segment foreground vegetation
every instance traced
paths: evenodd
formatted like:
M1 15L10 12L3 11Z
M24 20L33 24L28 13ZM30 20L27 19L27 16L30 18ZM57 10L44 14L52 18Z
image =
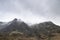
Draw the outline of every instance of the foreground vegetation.
M7 34L1 34L0 32L0 40L60 40L60 33L51 33L53 34L46 36L48 35L41 34L38 36L32 35L34 36L29 36L25 34L19 32L15 33L12 32Z

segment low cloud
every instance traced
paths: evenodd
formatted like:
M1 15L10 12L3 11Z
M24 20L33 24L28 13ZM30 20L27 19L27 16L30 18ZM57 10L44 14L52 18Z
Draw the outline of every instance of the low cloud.
M30 22L28 23L32 22L30 23L36 23L44 21L52 21L57 24L60 25L59 23L60 17L59 19L60 15L60 10L59 12L60 8L60 0L0 0L0 19L1 17L0 22L1 20L4 21L8 21L15 18L19 18L26 22ZM32 20L33 18L33 22ZM3 20L4 19L6 20Z

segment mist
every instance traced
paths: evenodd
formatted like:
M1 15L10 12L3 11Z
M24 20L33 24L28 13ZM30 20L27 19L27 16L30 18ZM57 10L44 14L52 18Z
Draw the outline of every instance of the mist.
M33 24L42 22L47 21L51 21L58 25L60 25L60 17L59 19L60 15L60 10L59 12L60 8L60 0L0 0L0 21L8 22L14 19L15 18L17 18L23 20L24 22Z

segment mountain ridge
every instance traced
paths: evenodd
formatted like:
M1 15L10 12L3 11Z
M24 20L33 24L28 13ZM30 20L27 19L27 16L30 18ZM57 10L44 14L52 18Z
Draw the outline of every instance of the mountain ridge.
M9 22L5 25L4 24L4 28L0 29L0 32L5 33L12 32L14 30L19 30L17 31L22 32L28 35L31 35L36 34L34 35L39 34L39 36L41 32L42 33L46 35L49 33L47 32L51 30L53 32L60 32L60 26L57 25L50 21L45 22L33 25L30 26L24 22L19 20L18 22L18 19L15 18L14 20ZM1 28L1 24L0 26ZM8 26L8 24L9 24L9 25ZM2 25L2 27L3 27L3 26Z

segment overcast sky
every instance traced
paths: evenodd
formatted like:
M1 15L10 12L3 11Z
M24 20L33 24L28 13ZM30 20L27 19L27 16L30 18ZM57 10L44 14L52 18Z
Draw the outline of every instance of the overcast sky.
M15 18L21 19L22 20L27 23L32 23L33 24L42 22L47 21L51 21L58 25L60 25L60 0L0 0L0 21L7 22L13 20Z

